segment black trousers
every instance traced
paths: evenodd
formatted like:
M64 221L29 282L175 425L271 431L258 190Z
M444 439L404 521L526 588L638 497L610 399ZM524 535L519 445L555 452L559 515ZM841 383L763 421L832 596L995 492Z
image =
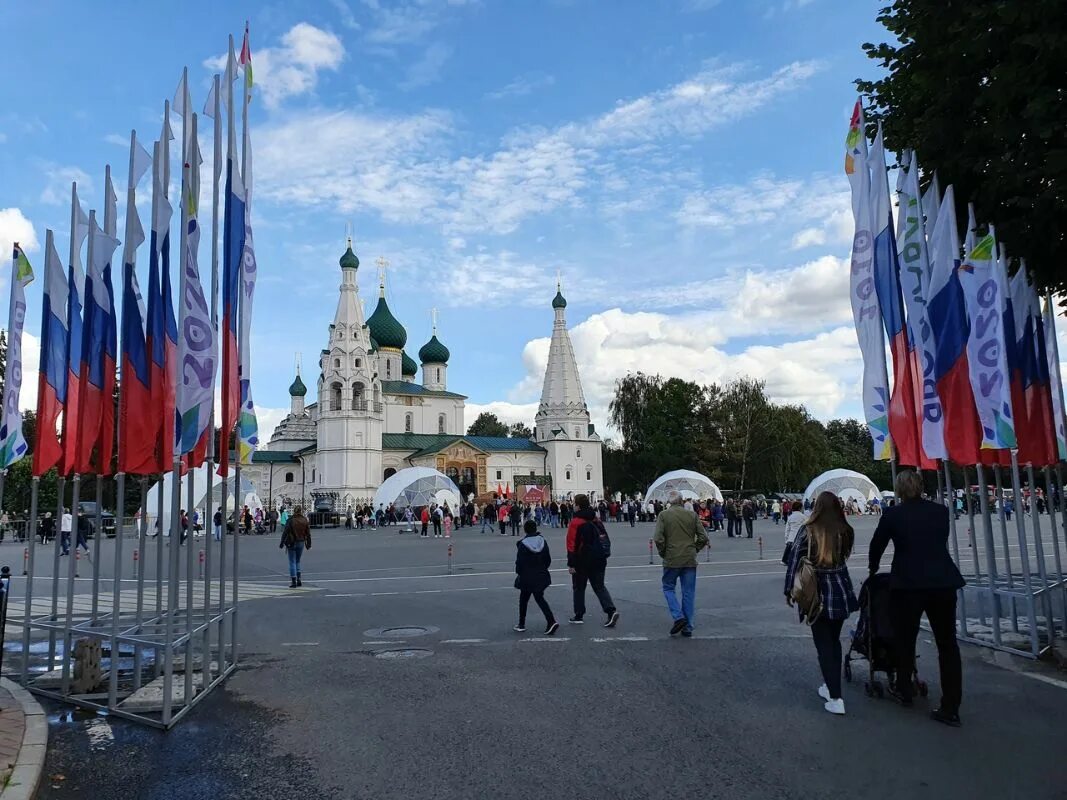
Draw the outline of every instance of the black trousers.
M732 518L727 518L727 533L730 538L734 537L735 533L735 526L738 521Z
M605 585L605 567L584 569L578 567L572 577L574 615L581 619L586 613L585 594L587 584L591 585L594 593L598 599L605 614L611 614L616 610L612 599Z
M842 660L842 649L840 635L844 620L831 620L822 615L811 626L812 635L818 656L819 663L824 681L829 691L831 698L836 699L841 698Z
M958 714L962 696L962 669L960 652L956 636L956 615L957 593L954 589L896 590L891 593L891 609L898 660L897 675L897 689L904 697L911 697L913 690L911 676L915 666L915 648L922 615L924 611L928 617L938 651L942 696L940 709L950 714Z
M547 627L555 623L555 618L551 609L547 601L545 600L543 591L532 592L525 590L521 590L519 600L519 626L524 628L526 619L529 600L532 596L545 617Z
M747 535L747 538L753 538L753 519L745 518L744 521L745 526ZM740 527L739 529L739 536L740 534Z
M441 535L442 531L442 525L441 520L436 517L434 517L432 521L433 527L434 535L437 536Z

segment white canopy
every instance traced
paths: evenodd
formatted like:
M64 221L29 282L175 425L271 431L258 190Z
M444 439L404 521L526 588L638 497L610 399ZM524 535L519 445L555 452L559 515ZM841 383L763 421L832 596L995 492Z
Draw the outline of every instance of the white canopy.
M189 472L181 478L180 499L180 508L190 510L190 519L194 510L199 512L199 520L205 529L210 529L210 521L215 511L221 504L223 478L217 475L213 464L205 464ZM148 530L154 533L157 520L159 492L163 497L163 534L169 536L173 485L173 473L166 473L163 478L149 489L147 496L147 512ZM241 485L242 490L237 507L247 505L253 513L264 506L250 481L242 476ZM231 474L225 481L228 488L227 515L234 511L234 475L231 467ZM191 511L189 507L188 497L190 475L192 479L194 497ZM210 481L210 494L208 489Z
M663 474L651 484L646 493L645 502L652 502L659 501L666 502L669 491L678 491L683 498L701 500L712 499L722 502L724 497L716 484L709 478L697 472L688 470L677 470Z
M435 503L442 505L447 502L451 509L457 509L461 502L461 494L455 483L444 474L434 469L426 467L412 467L398 471L383 482L378 489L373 500L374 508L386 507L392 504L399 509L426 506Z
M825 491L831 492L843 499L853 499L862 504L873 498L879 498L881 494L876 486L867 476L854 471L843 469L834 469L823 473L810 483L804 493L805 499L814 501L819 494Z

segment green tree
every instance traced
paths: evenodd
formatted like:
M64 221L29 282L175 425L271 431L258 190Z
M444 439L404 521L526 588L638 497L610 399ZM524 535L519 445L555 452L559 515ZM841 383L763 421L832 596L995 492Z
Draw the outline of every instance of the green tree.
M499 420L495 414L488 412L482 412L469 427L467 431L467 436L507 437L509 433L508 426Z
M959 217L965 220L965 203L974 201L979 219L994 223L1011 256L1024 257L1040 289L1067 291L1067 204L1067 127L1064 123L1064 102L1067 89L1067 17L1062 0L993 1L963 2L956 0L896 0L881 10L878 19L896 41L863 46L869 57L879 62L889 73L877 81L857 81L858 89L871 98L868 120L883 123L887 147L896 152L913 147L928 175L937 170L942 186L954 183Z
M511 425L509 429L508 436L511 438L532 439L534 435L532 429L524 423L520 422L516 422Z

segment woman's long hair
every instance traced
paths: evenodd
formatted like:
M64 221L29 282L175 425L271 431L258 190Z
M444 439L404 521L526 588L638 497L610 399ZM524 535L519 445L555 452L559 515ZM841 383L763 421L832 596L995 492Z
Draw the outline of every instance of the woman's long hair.
M852 553L854 542L854 531L846 519L839 498L831 492L825 491L818 496L811 514L805 525L809 541L809 558L816 567L825 568L837 567L845 563Z

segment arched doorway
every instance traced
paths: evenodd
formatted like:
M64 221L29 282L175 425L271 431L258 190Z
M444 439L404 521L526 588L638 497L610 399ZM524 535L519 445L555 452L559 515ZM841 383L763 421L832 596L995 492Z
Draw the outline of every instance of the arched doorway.
M387 480L391 477L396 474L397 470L394 468L387 468L383 474L383 481Z
M460 479L457 483L464 501L473 494L477 494L476 475L476 469L472 466L464 466L460 472Z

